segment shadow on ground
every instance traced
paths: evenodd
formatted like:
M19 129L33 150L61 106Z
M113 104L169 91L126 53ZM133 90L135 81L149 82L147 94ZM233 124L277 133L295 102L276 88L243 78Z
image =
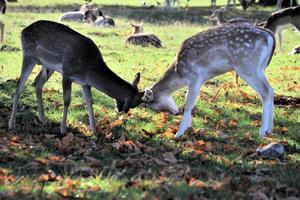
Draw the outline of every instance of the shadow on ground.
M241 139L233 135L223 138L210 136L203 132L188 132L187 137L178 142L167 140L164 136L160 137L149 133L140 133L133 138L126 129L127 121L117 122L107 118L101 120L98 125L99 129L99 134L92 136L85 136L85 130L69 127L69 133L65 136L59 136L58 131L59 123L51 121L44 127L39 124L36 115L32 110L37 109L25 101L21 102L17 122L19 126L17 132L9 133L7 128L11 99L16 83L14 80L0 82L2 101L0 105L0 169L10 169L10 173L1 171L3 179L7 176L18 178L18 184L5 179L6 184L14 184L22 186L23 177L27 177L31 180L38 182L40 175L45 174L49 170L53 170L55 177L88 178L94 177L111 178L120 181L124 184L117 193L102 191L91 193L87 192L86 197L98 197L117 198L121 195L120 191L125 191L133 190L145 193L145 195L155 196L165 199L171 199L180 196L186 199L213 198L253 198L261 193L270 198L299 197L299 180L299 163L294 162L287 157L280 159L263 159L258 156L249 158L248 154L253 154L258 145L257 141L248 136ZM289 156L300 152L297 148L286 144ZM20 196L30 197L35 196L35 192L40 189L39 185L30 192L24 195L21 190ZM33 91L26 90L23 96L28 96L32 102ZM76 191L73 187L72 193L70 198L76 196ZM143 184L143 181L151 182L151 186Z

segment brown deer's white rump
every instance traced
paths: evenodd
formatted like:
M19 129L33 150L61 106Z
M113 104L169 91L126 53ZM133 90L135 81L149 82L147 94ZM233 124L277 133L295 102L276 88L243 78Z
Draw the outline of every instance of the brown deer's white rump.
M183 135L186 129L191 126L192 117L191 112L196 102L201 87L205 81L229 71L235 70L238 75L242 78L255 90L260 94L263 102L263 107L262 126L259 134L263 136L272 131L273 123L273 90L265 76L265 69L269 63L273 54L275 46L274 36L271 32L248 23L235 23L229 24L199 33L191 37L184 41L178 53L175 61L159 81L154 84L150 89L146 90L143 100L147 102L146 106L159 111L168 111L172 113L178 113L178 109L172 97L173 92L185 86L189 88L186 98L183 117L178 131L175 137L179 137Z

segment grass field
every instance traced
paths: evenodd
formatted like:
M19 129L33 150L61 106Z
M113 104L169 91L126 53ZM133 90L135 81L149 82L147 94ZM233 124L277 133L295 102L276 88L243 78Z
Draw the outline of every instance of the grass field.
M300 112L299 105L275 105L274 135L263 139L258 136L261 113L261 102L259 97L242 79L239 88L235 86L233 77L231 73L212 79L204 85L193 113L193 126L180 141L171 140L181 119L181 115L172 116L166 113L157 113L145 108L135 108L125 115L119 116L114 110L114 100L95 90L93 91L95 112L98 123L99 134L93 136L88 129L88 116L79 85L73 84L72 99L68 120L69 133L64 137L59 136L59 124L61 120L63 107L61 77L58 73L49 80L44 89L44 101L48 125L43 126L38 123L36 98L32 83L41 66L37 66L26 85L26 89L21 98L17 119L18 131L9 134L7 127L13 95L20 72L22 54L20 43L20 33L22 29L36 20L45 19L57 21L62 12L77 8L83 1L61 0L19 0L18 3L9 3L6 16L0 16L6 25L4 42L0 47L0 199L62 199L66 198L91 199L264 199L272 198L283 199L290 197L300 198L300 162ZM155 83L173 61L182 42L194 34L213 27L206 22L210 12L210 1L181 1L181 7L167 13L160 7L141 7L139 0L118 1L112 0L94 1L107 15L114 17L117 24L115 28L96 28L87 24L65 23L70 27L91 38L98 46L108 66L123 78L131 82L136 72L141 72L141 81L139 87L143 89ZM300 34L289 28L284 35L283 51L277 48L266 73L277 97L281 95L299 99L300 93L300 55L288 55L289 51L299 43ZM131 33L130 22L144 23L145 31L155 33L163 42L164 49L142 48L125 44L126 37ZM257 148L272 142L279 142L285 145L286 154L282 158L264 159L258 156L250 156ZM231 16L243 16L253 20L263 20L276 8L253 6L244 14L239 6L231 11ZM174 97L178 106L183 107L186 88L175 93ZM148 5L156 5L156 1L147 1Z

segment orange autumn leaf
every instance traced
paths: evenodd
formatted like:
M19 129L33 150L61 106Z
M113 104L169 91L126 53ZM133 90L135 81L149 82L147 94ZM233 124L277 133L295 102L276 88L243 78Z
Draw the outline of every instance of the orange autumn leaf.
M63 158L59 156L52 156L48 158L49 160L57 162L63 160Z
M279 131L282 133L284 133L288 131L288 128L286 127L280 127Z
M16 136L14 136L11 138L11 142L18 143L20 141L20 137Z
M48 160L44 158L40 157L36 157L38 158L34 158L36 159L34 160L43 164L48 164Z
M261 126L261 121L259 120L254 120L253 123L253 125L257 127Z
M189 181L189 186L204 187L205 185L205 183L203 181L199 180L198 180L195 178L191 178Z
M47 174L41 174L43 175L39 176L39 180L38 178L39 182L45 182L49 181L49 175Z
M205 143L203 140L199 140L198 139L197 144L201 146L206 144Z
M122 119L118 119L116 120L112 123L112 127L117 127L122 125L123 124L123 120Z
M293 66L292 65L291 70L300 71L300 66Z
M166 137L169 138L173 138L174 137L174 133L172 129L170 128L169 128L162 134Z
M231 127L236 127L237 125L237 121L233 119L229 121L228 125Z
M250 99L251 98L250 95L242 90L239 90L239 91L244 99Z
M160 117L160 122L164 124L167 122L167 117L165 113L163 112L161 112L159 113Z

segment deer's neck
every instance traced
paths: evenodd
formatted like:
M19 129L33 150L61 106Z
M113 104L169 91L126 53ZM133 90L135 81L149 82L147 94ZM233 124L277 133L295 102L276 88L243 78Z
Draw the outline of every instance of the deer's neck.
M98 69L89 70L87 76L86 74L88 85L89 85L96 88L98 90L115 99L120 100L125 100L125 98L134 95L137 91L137 89L132 85L117 75L107 67L102 67Z
M156 94L165 94L170 95L177 90L187 85L187 81L176 69L176 63L174 63L165 73L161 79L153 85L152 89L155 95Z

